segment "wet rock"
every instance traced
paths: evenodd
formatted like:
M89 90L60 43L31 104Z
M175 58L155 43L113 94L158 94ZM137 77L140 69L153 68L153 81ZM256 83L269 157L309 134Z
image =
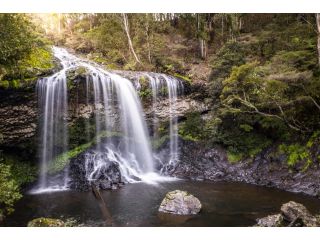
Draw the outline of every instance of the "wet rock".
M177 190L169 192L168 192L162 202L159 208L159 211L162 212L181 215L187 215L196 214L200 212L201 208L202 207L200 202L197 198L185 191Z
M295 201L291 201L287 203L286 203L281 206L281 211L279 214L271 215L268 216L263 218L257 219L257 225L254 226L269 227L283 227L281 226L288 227L313 227L320 226L320 222L318 218L310 213L305 206L299 203L293 202Z
M289 222L294 226L295 222L300 223L298 222L302 222L303 226L312 227L313 227L318 225L316 217L315 217L309 212L305 206L299 203L293 202L295 201L290 201L289 203L283 204L281 208L281 212L285 220Z
M27 226L30 227L64 227L66 226L64 222L62 220L58 219L49 218L45 218L41 217L43 218L37 218L32 220L28 222Z
M264 186L277 188L292 192L303 193L314 196L319 196L320 182L320 165L316 164L304 171L303 175L300 170L290 170L284 157L280 156L274 157L274 154L278 149L276 145L272 146L253 158L244 159L236 163L232 163L228 161L226 151L222 146L206 146L201 142L188 141L180 138L179 141L180 161L172 170L169 174L180 178L211 180L212 181L231 181L242 182ZM158 151L161 156L168 156L168 143L161 145Z
M92 150L89 149L75 158L71 159L69 167L69 175L70 179L69 184L70 188L81 191L87 191L91 189L92 183L96 188L106 190L119 188L123 183L119 166L117 162L112 161L108 159L108 153L101 153L99 156L99 160L101 164L98 169L95 164L95 160L89 161L87 160L91 158L87 156L89 155L93 156L97 154ZM90 176L87 175L90 174Z
M257 225L255 226L266 227L279 227L283 226L284 222L283 216L280 214L276 214L274 215L270 215L266 217L258 219L257 220Z

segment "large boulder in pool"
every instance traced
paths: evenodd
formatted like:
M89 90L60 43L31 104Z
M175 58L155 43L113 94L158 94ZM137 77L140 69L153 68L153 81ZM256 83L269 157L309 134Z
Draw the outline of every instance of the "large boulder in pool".
M190 215L199 213L201 209L201 203L198 198L197 198L185 191L177 190L175 190L167 193L160 206L159 209L160 212L175 214L182 215Z
M63 221L59 219L47 218L41 217L43 218L37 218L32 220L28 222L27 226L30 227L64 227L66 226L64 222Z
M292 226L295 222L300 222L302 226L312 227L317 226L318 226L317 219L317 218L310 213L305 206L299 203L293 201L289 201L291 202L286 203L281 206L281 212L285 220L291 223Z

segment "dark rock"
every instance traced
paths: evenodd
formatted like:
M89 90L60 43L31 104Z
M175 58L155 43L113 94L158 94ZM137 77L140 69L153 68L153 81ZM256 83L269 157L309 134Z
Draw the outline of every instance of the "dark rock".
M208 147L202 142L187 141L179 138L180 161L167 174L182 178L196 179L218 181L232 181L241 182L277 188L292 192L303 193L314 196L318 196L320 187L320 166L315 164L312 168L309 168L303 173L295 171L290 171L285 159L281 156L277 158L272 157L274 151L276 151L277 146L273 146L267 149L255 157L242 160L236 163L232 163L228 161L226 151L221 146L212 147ZM159 156L168 156L168 143L165 143L159 150Z
M180 215L190 215L199 213L202 207L200 202L197 198L185 191L177 190L169 192L168 192L162 202L159 208L159 211L162 212Z
M69 178L70 176L69 187L72 189L83 191L87 191L90 190L92 183L96 188L105 190L110 189L115 189L124 183L121 178L121 174L118 163L109 160L107 154L108 153L102 153L98 156L105 162L98 171L95 172L93 162L86 163L87 156L85 155L92 154L97 154L93 150L89 150L72 159L71 159L69 167ZM88 179L87 172L93 172L92 179Z

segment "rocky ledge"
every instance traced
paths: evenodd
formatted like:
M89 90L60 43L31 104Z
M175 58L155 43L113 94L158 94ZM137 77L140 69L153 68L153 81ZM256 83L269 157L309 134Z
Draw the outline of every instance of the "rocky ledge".
M201 142L186 141L181 138L179 147L180 151L180 161L171 172L171 175L182 178L197 180L228 181L233 181L242 182L264 186L273 187L292 192L308 194L308 195L320 197L320 168L318 163L313 163L306 171L301 168L291 168L287 165L285 156L274 156L275 147L270 147L252 159L245 159L233 164L228 160L226 152L222 147L218 146L214 147L207 147Z

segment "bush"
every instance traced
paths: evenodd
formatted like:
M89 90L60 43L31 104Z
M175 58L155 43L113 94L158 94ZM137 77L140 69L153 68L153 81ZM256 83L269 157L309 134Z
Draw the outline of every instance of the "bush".
M19 184L13 179L10 166L6 165L7 164L0 163L0 219L14 211L13 207L16 201L20 199L22 196L19 192Z

